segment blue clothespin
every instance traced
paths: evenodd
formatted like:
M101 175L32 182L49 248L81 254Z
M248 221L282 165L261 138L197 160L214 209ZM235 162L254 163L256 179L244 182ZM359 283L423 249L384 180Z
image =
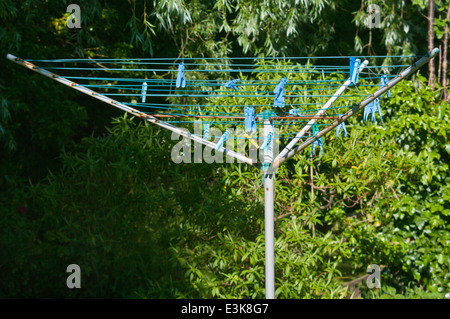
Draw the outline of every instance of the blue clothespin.
M180 63L178 67L178 73L176 83L176 88L179 88L180 86L184 88L186 84L185 75L185 68L184 63Z
M310 155L311 156L315 150L316 147L319 146L321 151L322 156L323 154L323 147L322 138L318 138L314 137L314 140L312 144L312 147ZM314 136L319 132L319 129L317 123L314 123L312 127L312 133Z
M216 150L218 150L218 151L222 148L224 143L225 143L227 139L230 135L230 132L227 128L225 132L222 136L216 145Z
M369 120L368 119L369 114L371 114L371 120L374 122L376 122L376 117L375 115L377 110L380 116L380 120L382 121L381 111L380 106L379 98L376 98L376 99L366 106L364 112L363 120L365 121Z
M387 77L388 76L383 74L381 78L381 87L385 87L386 86L388 82ZM391 97L391 93L389 89L386 93L387 98L390 98ZM383 98L383 95L382 96Z
M310 155L311 156L315 150L318 145L320 148L321 153L323 156L323 145L321 139L322 138L316 139L316 137L312 144L312 147Z
M209 133L210 127L210 123L204 123L203 126L203 137L205 140L209 140Z
M141 95L142 103L145 103L146 97L147 87L147 83L145 82L143 82L142 86Z
M293 109L289 110L289 114L294 115L299 115L299 113L303 111L302 110L301 108L297 109Z
M336 137L339 137L339 131L342 129L344 132L344 136L347 137L347 131L346 129L345 122L343 122L339 124L336 128Z
M245 126L245 131L248 133L252 131L255 132L257 131L257 128L255 116L255 111L253 107L246 107L244 108L245 120L244 122Z
M280 82L275 88L274 90L275 96L274 103L274 107L283 107L285 106L284 97L283 97L285 85L287 84L287 78L285 77L283 77Z
M351 84L355 85L358 84L359 74L359 69L361 64L361 60L360 59L350 58L350 78ZM354 63L353 60L353 59L354 59ZM353 69L352 67L353 65Z
M349 62L349 78L352 79L352 77L354 69L355 62L356 58L354 57L350 57Z
M269 132L266 139L264 141L260 147L260 149L264 149L264 151L265 153L269 151L270 143L273 136L273 131L271 132Z
M372 112L372 110L374 106L374 101L372 101L372 102L365 106L363 118L364 121L367 121L369 114L373 113Z
M371 118L373 122L376 122L376 118L375 115L376 111L378 111L380 118L381 123L382 121L382 117L381 113L379 97L374 100L374 102L371 112L372 110L372 116Z
M230 81L229 81L225 83L225 87L237 90L240 90L240 88L235 85L238 80L239 82L239 79L235 79Z

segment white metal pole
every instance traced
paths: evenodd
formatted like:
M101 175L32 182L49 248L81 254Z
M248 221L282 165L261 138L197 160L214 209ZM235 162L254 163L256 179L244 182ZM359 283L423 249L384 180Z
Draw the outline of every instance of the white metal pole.
M268 150L264 156L264 166L263 170L264 178L265 214L265 289L266 299L275 299L275 277L274 254L274 180L275 176L274 171L273 172L271 166L273 159L273 147L275 138L271 118L264 119L264 127L263 131L265 140L272 131L272 138L270 142Z

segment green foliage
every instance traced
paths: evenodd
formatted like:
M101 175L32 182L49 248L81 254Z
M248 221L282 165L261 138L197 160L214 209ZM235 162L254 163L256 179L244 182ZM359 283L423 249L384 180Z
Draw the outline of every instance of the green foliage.
M263 192L260 173L242 164L175 164L170 160L171 138L167 132L126 117L110 108L21 68L2 58L0 62L0 140L2 151L0 162L0 297L135 298L264 298L264 243ZM383 123L364 123L359 115L348 120L349 138L325 136L325 155L309 157L310 147L279 169L276 175L276 297L281 298L343 298L349 295L343 284L347 279L364 274L367 266L374 263L382 266L382 288L378 291L363 289L363 298L442 298L449 290L450 259L449 242L450 197L448 165L450 146L448 138L450 105L440 100L442 88L437 84L433 92L426 84L426 79L420 75L397 85L392 91L392 99L382 101ZM421 14L426 8L426 2L371 1L381 6L382 28L370 30L362 26L367 14L360 1L260 1L149 1L80 1L83 27L78 31L65 28L67 1L6 1L0 2L0 54L3 58L8 52L23 58L36 58L172 56L188 57L353 55L357 53L382 54L423 54L426 50L426 21ZM83 290L66 289L66 266L73 263L80 264ZM436 37L442 39L445 21L442 17L448 1L437 6ZM234 100L220 99L222 105L251 104L252 100L240 97ZM279 80L285 72L257 74L259 78ZM297 102L321 102L319 97L298 98ZM303 80L324 75L297 75L291 79ZM307 89L299 84L293 90ZM264 61L256 65L264 69Z
M382 293L379 288L374 291L364 291L363 294L366 298L377 299L442 299L446 298L443 293L436 291L425 291L417 287L406 290L404 293L398 293L395 288L388 286L382 288Z
M254 298L263 296L264 252L261 213L261 190L257 190L256 201L248 201L247 191L226 187L226 178L232 171L222 172L222 168L211 165L177 165L168 160L170 144L161 142L168 135L150 126L119 118L106 139L85 138L71 153L62 153L63 166L59 174L50 174L47 180L16 194L8 201L3 197L1 224L5 226L0 239L2 268L7 276L1 276L2 296L41 297L201 297L235 297ZM299 297L331 297L342 296L344 289L336 283L330 284L335 274L340 274L336 268L342 252L342 243L330 241L328 237L311 237L305 229L303 219L280 220L279 228L284 230L276 244L280 253L276 263L279 274L277 296L286 298ZM65 289L65 267L71 263L78 263L82 269L83 289L78 292ZM245 169L236 163L235 168Z
M117 126L106 139L85 138L72 154L62 153L63 166L59 175L50 174L46 182L29 187L25 193L16 194L10 201L3 199L1 223L5 228L0 241L2 245L2 268L8 275L1 278L2 295L12 297L56 297L60 296L75 297L132 297L136 288L145 283L157 297L173 296L172 281L180 280L162 272L173 267L165 251L167 244L167 229L164 225L168 216L176 213L176 198L169 189L165 190L160 183L165 172L158 163L166 163L166 153L156 152L162 149L153 138L157 132L142 124L136 125L125 118L117 121ZM81 266L84 291L70 291L65 286L65 267L73 262ZM15 207L26 207L26 212L19 214ZM153 156L149 160L148 153L151 146ZM13 236L18 233L23 235Z

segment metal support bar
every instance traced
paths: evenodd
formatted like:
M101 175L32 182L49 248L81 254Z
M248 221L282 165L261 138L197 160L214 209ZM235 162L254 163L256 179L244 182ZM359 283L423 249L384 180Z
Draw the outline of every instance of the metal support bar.
M283 163L302 150L311 144L312 144L315 138L319 138L323 136L340 124L358 112L377 98L383 94L409 75L413 73L439 53L439 49L435 48L415 63L404 70L396 77L390 81L383 87L378 90L359 104L354 107L329 126L308 139L296 148L290 149L293 147L286 147L280 155L274 160L273 169L278 168Z
M216 145L196 135L192 135L188 132L177 127L159 120L151 115L142 112L101 94L87 88L81 85L48 71L22 59L16 57L10 54L7 54L7 59L43 75L56 80L56 81L95 98L129 113L144 119L151 123L155 124L178 134L184 137L189 138L206 146L215 149ZM259 164L246 156L225 148L221 148L220 152L222 152L243 162L255 166Z

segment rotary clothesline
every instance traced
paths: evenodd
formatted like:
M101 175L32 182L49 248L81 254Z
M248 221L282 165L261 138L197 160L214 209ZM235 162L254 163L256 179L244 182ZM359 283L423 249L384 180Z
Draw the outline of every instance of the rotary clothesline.
M36 62L51 63L45 69L64 70L70 74L61 76L67 79L75 79L88 81L79 84L85 87L103 90L102 95L115 98L130 98L131 102L123 101L122 103L131 107L148 108L152 111L141 111L171 124L188 124L197 123L201 118L204 122L203 134L198 136L206 140L215 139L217 150L221 149L224 142L228 139L239 139L243 137L231 136L228 128L244 124L246 136L253 145L258 146L253 140L262 140L253 134L264 121L256 121L255 106L261 110L272 107L283 109L287 105L290 111L278 111L277 121L271 123L273 131L277 127L281 131L276 135L277 140L290 139L294 133L288 130L298 130L298 125L308 125L308 120L334 120L346 113L338 113L337 109L354 107L354 97L363 98L369 96L368 89L381 86L372 82L380 78L382 86L392 75L374 73L376 69L386 72L391 69L403 67L403 64L388 66L364 66L370 72L358 69L362 61L354 56L349 59L349 66L337 65L289 65L263 61L262 65L235 63L180 63L155 61L112 60L94 59L32 60ZM316 114L321 108L311 109L311 105L322 106L324 102L305 102L304 99L315 99L334 98L333 90L345 80L348 72L351 81L347 87L354 85L358 91L352 90L352 94L339 94L340 99L346 102L345 106L328 106L329 111L334 111L334 115ZM260 75L271 74L287 75L285 71L289 71L288 76L303 74L307 74L309 78L305 80L296 78L289 81L285 75L281 80L275 79L263 80ZM121 74L133 75L137 72L144 72L145 78L100 77L92 72ZM247 99L243 104L229 104L221 105L211 101L222 98ZM160 98L171 99L178 98L185 99L181 105L173 102L165 103L148 102L147 98L156 99ZM210 125L227 126L222 136L209 135ZM191 73L196 77L207 71L206 77L221 74L216 78L191 79L185 75ZM372 121L376 121L375 111L379 112L381 118L380 104L377 99L377 108L369 107ZM341 128L347 137L345 123L341 123L335 132L337 137ZM165 65L165 69L148 69L147 65ZM249 80L245 73L256 73L259 78ZM312 150L319 145L323 153L322 139L314 142ZM260 99L273 99L273 104L260 104ZM170 79L155 75L158 71L171 75ZM329 74L343 77L343 79L324 79ZM73 75L74 72L88 72L88 76ZM244 114L229 109L244 108ZM266 138L260 147L265 149L268 142ZM195 99L195 104L186 103L186 99ZM312 131L318 131L318 125L315 121ZM218 112L216 108L226 108L227 112ZM238 78L231 78L231 72L238 74ZM97 67L81 67L87 63ZM148 78L148 72L152 73L156 78ZM294 99L293 103L285 102L285 97L290 100ZM53 66L64 61L64 66ZM105 67L105 64L122 67ZM219 66L219 69L203 69ZM209 103L200 104L200 99ZM123 84L128 83L134 80L136 84ZM144 68L135 68L144 64ZM142 102L137 102L136 98L140 98ZM320 123L325 126L332 123ZM313 79L314 74L320 78ZM286 86L294 88L289 91ZM174 78L175 71L178 77Z
M274 187L275 172L278 167L311 144L310 157L317 146L323 151L322 137L336 127L336 136L342 130L346 136L345 121L364 108L364 121L371 114L372 120L376 120L375 113L379 112L381 121L380 99L389 98L391 88L413 73L439 53L439 49L435 48L393 77L387 66L383 66L382 72L375 73L373 68L368 68L368 60L362 61L356 57L349 57L348 73L338 72L342 77L339 81L344 81L329 99L322 105L317 97L308 97L312 102L306 103L304 97L293 97L294 103L285 103L284 98L289 99L289 95L284 96L284 88L290 84L291 79L273 72L276 76L270 84L274 86L273 94L258 99L232 96L226 99L233 101L233 105L222 103L211 103L211 100L216 101L217 97L210 99L206 97L191 97L181 94L167 94L165 103L160 102L161 97L143 94L151 80L160 80L164 76L153 74L158 79L150 79L140 76L141 92L141 104L134 100L121 102L104 95L94 91L69 79L70 75L60 76L26 61L8 54L7 58L12 61L56 81L150 122L208 147L215 149L252 166L258 166L263 172L264 193L265 263L265 287L266 298L271 299L275 298L274 227ZM240 110L239 105L244 107L244 128L252 131L257 125L256 119L263 121L264 140L260 147L264 149L264 158L262 163L222 146L230 135L230 130L226 130L217 143L210 142L209 130L211 123L205 123L203 135L191 134L157 117L177 116L174 111L196 110L198 115L202 115L196 106L201 103L208 112L214 110L221 104L226 115L217 113L213 117L221 123L236 112L242 119L242 113L232 109ZM295 135L279 154L274 154L274 123L288 116L287 121L282 121L284 127L293 127L294 133L283 133ZM146 102L147 97L158 99L157 105L166 108L164 114L153 114L145 113L135 108L144 105L151 107L151 103ZM177 80L170 79L170 85L181 87L195 83L186 78L186 69L178 67ZM236 90L236 80L247 80L239 73L239 78L232 79L227 72L229 78L221 80L225 87ZM328 123L326 112L332 110L337 117ZM342 96L347 89L355 94L355 97ZM300 124L304 124L303 119L310 119L299 132L296 127ZM373 78L378 76L381 83L373 83ZM305 109L293 108L302 102ZM321 104L315 111L308 108ZM344 109L349 108L338 115L338 108ZM124 98L133 99L137 96L120 96ZM256 114L254 107L258 107L261 113ZM366 81L375 85L365 87ZM165 57L154 61L168 61ZM312 129L311 137L305 134ZM333 105L342 101L345 105ZM303 115L308 114L314 114L311 118ZM186 113L181 112L181 117L186 117ZM324 123L317 123L322 118ZM107 61L117 61L112 58ZM324 73L318 74L324 78ZM277 109L278 114L272 111ZM169 60L174 62L179 59ZM96 64L102 61L96 60ZM365 68L370 72L364 72ZM250 84L256 85L256 81ZM188 104L187 99L192 100ZM176 106L178 110L172 110ZM242 124L242 120L237 122Z
M66 73L58 76L70 80L83 80L76 84L91 89L97 89L99 94L109 98L122 99L121 103L129 107L144 109L138 113L154 117L169 124L194 124L202 120L204 124L203 134L198 136L206 140L215 139L217 151L227 139L242 139L238 136L230 136L229 127L245 126L246 137L253 145L258 146L253 140L262 140L253 134L265 121L256 114L255 110L277 109L277 115L271 123L272 131L278 128L277 140L290 139L298 130L299 125L318 131L319 126L329 126L335 120L357 104L357 100L369 97L372 90L386 84L389 79L394 77L397 69L406 66L402 64L377 66L370 66L365 62L361 68L361 58L355 57L320 57L316 58L295 58L296 62L266 58L246 58L254 63L235 63L226 58L225 63L211 63L215 60L184 59L196 63L180 62L168 58L124 59L75 59L29 60L25 61L49 64L44 68L62 71ZM380 103L377 98L376 106L371 105L367 107L367 114L372 114L371 120L376 121L375 111L381 116ZM225 128L225 133L220 137L208 133L211 125ZM348 89L351 94L340 92L338 103L334 92L337 87ZM345 122L335 129L337 138L341 129L347 137ZM321 112L325 99L334 99L325 112ZM325 59L325 64L312 65L311 60ZM312 146L318 144L322 149L322 138ZM304 136L296 138L310 138L311 132ZM331 61L339 60L341 64L335 65ZM303 59L308 59L305 64L298 63ZM263 140L262 147L267 144L267 140ZM220 103L227 98L228 104ZM343 65L341 61L347 61L348 65ZM156 68L147 68L155 64ZM272 79L263 79L266 75ZM207 63L197 63L203 60ZM106 72L108 76L102 76Z
M311 105L320 106L325 102L308 102L298 103L302 99L314 99L318 100L334 97L333 90L341 85L347 74L353 74L355 61L362 63L355 57L345 57L344 60L350 60L350 66L338 65L298 65L290 65L274 63L272 58L254 59L258 63L188 63L182 62L177 64L169 59L77 59L27 60L32 62L51 63L46 69L63 70L70 74L61 76L67 79L87 80L81 86L103 90L102 95L115 98L130 98L132 102L122 101L124 105L152 109L143 113L163 119L168 123L192 124L200 119L207 120L207 125L243 125L242 120L248 121L245 111L250 108L266 109L273 107L292 109L277 112L278 121L273 122L272 126L278 126L283 129L295 129L295 126L307 124L306 119L324 120L334 120L346 112L336 112L342 108L350 108L355 105L356 100L370 96L369 89L378 87L396 75L375 73L374 70L387 71L406 66L402 64L386 66L365 66L368 72L356 70L358 80L346 87L352 93L338 95L347 104L343 106L329 106L327 111L334 111L333 115L315 115L320 108L310 109ZM246 79L245 73L267 74L274 73L287 73L291 74L319 75L319 79L296 79L288 80L286 76L280 80ZM124 72L133 75L137 72L144 72L146 78L99 77L92 74L93 71L119 74ZM227 79L190 79L186 74L193 74L197 76L203 72L210 72L206 74L220 74ZM247 103L222 105L210 101L223 98L246 99ZM181 98L185 100L183 104L178 104L171 101L164 103L146 101L147 98L155 99L162 98L168 99ZM143 65L163 65L167 68L136 68ZM156 75L157 72L165 72L172 75L170 79ZM340 79L324 79L328 74L344 76ZM91 72L90 76L71 75L75 72ZM261 99L273 99L274 103L255 103ZM230 73L235 73L244 78L230 79ZM287 138L295 133L279 134L279 138ZM230 108L244 108L244 115L239 110L232 112ZM188 104L185 99L195 99L195 104ZM228 112L218 112L216 108L227 108ZM82 67L77 65L92 64L98 67ZM148 78L148 73L153 73L158 78ZM166 119L184 117L184 120L168 120ZM297 103L285 102L285 98L290 100L294 99ZM199 103L199 99L208 100L206 104ZM56 63L64 63L64 66L51 66ZM121 67L104 67L107 65L121 65ZM281 94L274 92L281 86ZM212 67L227 67L216 69L204 69ZM184 59L189 61L204 60L202 59ZM380 114L379 101L376 109ZM359 85L354 90L350 85ZM177 79L173 78L173 73L177 73ZM286 86L295 87L289 91ZM262 122L254 120L257 126ZM136 98L142 98L141 102L137 102ZM372 110L372 120L376 120ZM380 85L373 82L379 79ZM123 84L131 81L136 84ZM66 66L73 63L78 66ZM261 86L265 90L257 90ZM207 135L208 139L215 137ZM319 125L330 125L323 123ZM328 59L332 57L322 57Z

